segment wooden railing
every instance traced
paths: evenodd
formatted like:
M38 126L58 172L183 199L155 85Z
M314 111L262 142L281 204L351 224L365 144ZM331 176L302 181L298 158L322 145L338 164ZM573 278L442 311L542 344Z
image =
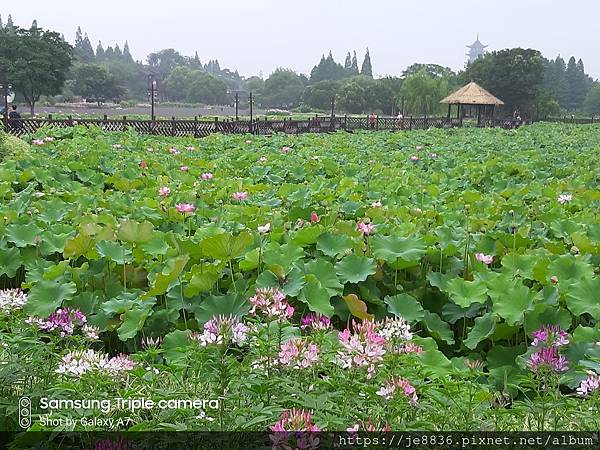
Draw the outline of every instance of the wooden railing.
M381 131L407 131L420 129L461 127L463 123L461 119L442 117L407 117L400 119L393 117L358 117L354 116L314 117L304 119L244 120L220 119L184 119L156 120L130 119L125 116L121 119L108 118L96 119L85 118L81 119L55 119L50 115L46 118L28 118L3 120L4 128L8 133L19 136L34 133L41 128L47 126L63 128L79 125L89 127L97 127L107 131L126 131L130 129L142 134L182 137L189 136L200 138L216 133L229 134L242 134L271 135L277 133L295 134L308 133L323 133L343 130L349 132L362 130ZM485 126L508 128L515 128L522 124L513 120L496 119L487 122Z
M600 117L582 118L577 118L573 116L569 117L570 116L565 116L561 117L545 117L539 121L558 123L577 124L596 124L600 123Z

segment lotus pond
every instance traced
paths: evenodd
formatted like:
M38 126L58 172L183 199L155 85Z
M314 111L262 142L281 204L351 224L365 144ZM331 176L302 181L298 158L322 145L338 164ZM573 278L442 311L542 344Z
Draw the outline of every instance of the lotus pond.
M162 138L73 127L61 130L45 129L28 138L32 149L5 158L0 168L0 429L19 430L19 398L26 396L33 402L30 430L387 430L598 430L600 423L600 127L539 124L511 131L471 129L266 137L212 136L202 140Z

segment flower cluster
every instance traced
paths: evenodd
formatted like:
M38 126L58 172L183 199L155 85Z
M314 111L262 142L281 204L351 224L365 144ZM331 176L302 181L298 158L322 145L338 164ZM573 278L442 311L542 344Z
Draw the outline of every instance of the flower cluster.
M265 288L263 289L257 289L255 296L251 297L250 300L252 307L249 313L256 315L261 314L269 318L279 318L286 319L292 317L294 309L285 299L285 295L275 288Z
M591 371L588 371L588 377L582 381L580 385L577 390L577 393L582 396L588 396L594 393L600 393L600 375L595 373Z
M22 309L27 302L27 295L20 289L5 289L0 291L0 312L7 314Z
M359 222L357 225L357 230L360 231L366 236L373 234L375 231L375 225L374 225L370 223Z
M366 321L361 323L353 322L354 334L347 328L338 334L342 350L338 351L337 358L338 363L344 368L361 367L367 367L367 378L372 378L375 371L376 366L383 361L383 356L386 352L385 347L386 341L377 331L377 326L374 322Z
M80 377L86 373L91 372L99 372L115 376L130 371L135 367L134 361L128 356L124 355L120 355L116 357L110 358L105 354L95 352L94 350L89 349L84 351L74 351L69 353L63 357L60 365L54 372L72 377Z
M46 319L32 316L27 319L26 323L37 326L41 330L51 332L59 330L61 337L73 335L75 326L82 326L86 324L87 320L86 316L79 310L74 310L68 307L66 308L57 310Z
M410 354L422 354L424 350L423 349L422 347L412 342L407 342L400 347L400 351L401 353Z
M294 448L299 449L315 449L319 448L319 439L313 433L320 431L320 428L312 422L312 416L311 412L303 410L294 409L287 410L282 413L278 422L269 428L275 433L270 435L273 449L290 449Z
M408 399L411 405L416 405L418 398L416 393L416 389L411 385L409 381L403 378L399 377L392 380L386 381L385 385L380 388L376 393L380 396L387 400L392 399L395 395L397 391L401 391L404 396Z
M370 417L367 422L360 421L352 427L347 428L347 432L351 433L355 433L359 431L374 432L392 432L390 425L386 422L382 427L374 424Z
M213 317L204 324L204 329L203 333L196 333L192 335L193 339L198 341L202 347L214 344L218 345L223 344L227 345L231 342L241 347L246 342L249 329L245 324L241 323L238 317L229 315L229 316L220 315Z
M309 344L306 339L291 339L281 345L279 353L279 364L292 368L301 369L307 368L317 363L319 350L316 344L312 343Z
M542 328L532 333L533 341L531 346L538 347L543 345L555 347L559 347L564 345L569 344L568 333L564 331L557 325L549 325L545 326L542 326Z
M393 319L388 317L386 320L380 323L378 333L385 339L389 341L399 341L397 340L406 341L412 339L413 335L410 329L410 325L401 317L395 318Z
M320 314L312 313L312 312L304 316L301 320L301 330L326 330L331 328L331 320L326 316Z

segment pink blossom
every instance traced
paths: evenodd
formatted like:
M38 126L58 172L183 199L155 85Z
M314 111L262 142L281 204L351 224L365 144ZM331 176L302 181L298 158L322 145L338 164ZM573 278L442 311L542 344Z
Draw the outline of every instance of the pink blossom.
M185 166L180 166L180 171L184 172L188 172L189 171L189 167L184 165Z
M310 219L311 223L318 223L320 221L320 217L318 215L315 211L313 211L310 216Z
M186 150L190 151L194 151L195 149L195 147L193 146L188 146L187 145Z
M371 224L372 223L367 224L363 222L359 222L357 225L357 230L362 231L363 235L367 236L373 234L375 231L375 225Z
M246 342L249 329L245 324L241 323L238 317L230 315L228 316L221 315L214 316L204 324L204 329L203 333L197 333L192 335L193 339L198 341L201 346L205 347L213 344L218 345L234 343L235 345L242 346Z
M253 142L250 140L246 140L245 142L246 144L250 144Z
M416 151L421 151L423 148L423 146L419 145L420 146L416 146Z
M54 141L54 138L50 136L46 136L48 137L45 137L45 141L47 142L51 142Z
M422 347L412 342L407 342L400 349L401 353L410 354L422 354L424 350L423 349Z
M382 207L382 205L381 201L374 201L376 202L372 202L371 205L372 208L377 208Z
M58 309L46 319L33 316L27 319L26 323L37 326L41 330L48 332L58 330L61 337L73 335L74 330L76 326L83 326L87 321L86 316L79 310L74 310L68 307L63 309Z
M411 161L416 162L420 160L420 158L416 155L412 155L410 158Z
M33 144L39 146L44 145L44 140L40 139L35 139L33 142Z
M99 338L100 329L98 327L85 324L82 328L82 332L85 337L90 340L98 340Z
M351 433L355 433L360 430L368 432L392 432L390 425L386 422L382 427L379 425L375 425L370 417L366 423L364 421L360 421L355 425L353 427L347 428L347 432Z
M438 157L437 153L430 153L429 155L431 159L436 159Z
M600 375L595 373L591 371L588 371L588 377L581 382L579 388L578 386L577 393L581 396L588 396L591 394L600 392Z
M326 330L331 328L331 321L328 317L321 314L317 314L312 312L304 316L301 320L301 324L300 328L303 330Z
M195 205L191 204L183 203L179 203L181 204L176 204L176 210L181 213L189 213L194 212L196 208Z
M377 392L378 395L382 397L386 400L392 399L397 391L401 391L402 395L406 397L411 405L416 405L418 398L415 388L411 385L409 381L403 378L399 377L392 380L386 381L385 385L380 388Z
M147 169L148 167L148 165L146 161L145 160L141 160L140 164L139 162L139 167L142 169Z
M538 330L532 333L533 341L531 345L535 347L544 346L560 347L569 344L568 333L560 328L558 325L544 325Z
M353 334L348 327L343 331L338 333L339 341L342 348L337 354L337 363L346 369L355 368L367 367L367 378L372 378L376 368L383 360L383 356L386 352L385 347L386 341L377 331L377 327L375 323L370 321L365 321L359 324L353 320Z
M203 173L201 176L202 180L209 180L213 179L214 176L213 173L207 172L208 173Z
M270 427L271 431L275 433L270 434L270 438L272 442L272 450L280 449L290 450L294 449L303 450L309 450L318 449L320 441L318 437L313 433L320 431L318 426L312 423L312 416L310 412L302 410L293 409L290 411L284 411L281 416L280 420L274 425Z
M257 289L254 297L250 298L251 307L250 314L257 315L261 314L269 318L278 318L287 319L293 316L294 309L286 300L285 295L275 288L267 288L261 289Z
M536 373L541 367L545 367L554 372L563 372L569 369L566 358L559 354L558 347L553 346L551 347L543 347L531 355L528 364L532 371L532 372Z
M146 336L142 341L141 343L143 348L149 349L152 348L158 348L162 345L163 339L164 338L160 336L156 338L153 338L149 336Z
M164 186L159 189L159 195L162 197L166 197L170 195L171 194L171 190L169 187L165 186Z
M169 152L174 155L179 155L181 152L177 149L173 147L169 149Z
M261 156L259 159L260 162L265 162L267 161L267 157L265 156Z
M560 204L564 204L571 201L572 199L572 194L562 194L558 196L558 201Z
M237 201L241 201L247 199L248 195L248 193L244 191L242 192L237 192L233 193L232 198Z
M318 356L319 350L316 344L312 343L308 343L306 339L291 339L281 345L279 353L279 364L292 368L299 369L303 369L312 366L318 362Z
M475 255L477 260L487 265L491 265L493 262L493 255L486 255L482 253L478 253Z
M121 147L121 145L119 144L114 144L113 143L112 148L116 149L120 149Z
M291 150L291 148L287 146L284 146L281 150L282 153L286 154L290 152Z
M18 289L6 289L0 290L0 312L5 314L9 314L18 310L21 310L26 303L28 299L27 295L21 289L17 288Z

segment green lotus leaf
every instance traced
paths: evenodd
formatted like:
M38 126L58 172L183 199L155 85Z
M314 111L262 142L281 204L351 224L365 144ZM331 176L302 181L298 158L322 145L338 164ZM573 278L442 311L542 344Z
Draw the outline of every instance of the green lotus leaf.
M6 227L6 236L8 241L14 243L18 247L24 247L36 245L36 238L39 240L42 230L32 223L28 224L11 224Z
M28 301L24 309L29 315L42 317L46 317L62 305L63 302L72 298L76 291L76 286L73 282L65 283L43 280L36 283L29 292L28 297Z
M352 248L353 244L352 240L348 236L341 234L324 233L319 236L317 240L317 249L327 256L334 257L343 254Z
M587 313L591 315L596 320L600 320L600 278L588 278L574 282L571 286L566 294L567 300L567 308L576 316L580 316Z
M350 255L345 257L336 264L335 268L340 280L344 283L350 282L351 283L358 283L367 279L368 276L375 274L376 270L376 266L375 261L364 256L356 255Z
M452 301L461 307L468 308L475 303L486 303L488 290L485 283L479 280L473 281L466 281L461 278L454 278L447 283L447 292Z
M480 342L486 339L494 333L497 319L495 313L488 313L483 316L475 319L474 324L466 339L463 342L466 347L472 350L474 350Z
M411 295L405 293L393 296L386 296L384 301L388 306L388 311L398 317L401 317L410 323L419 321L423 319L425 315L423 308L417 299Z

